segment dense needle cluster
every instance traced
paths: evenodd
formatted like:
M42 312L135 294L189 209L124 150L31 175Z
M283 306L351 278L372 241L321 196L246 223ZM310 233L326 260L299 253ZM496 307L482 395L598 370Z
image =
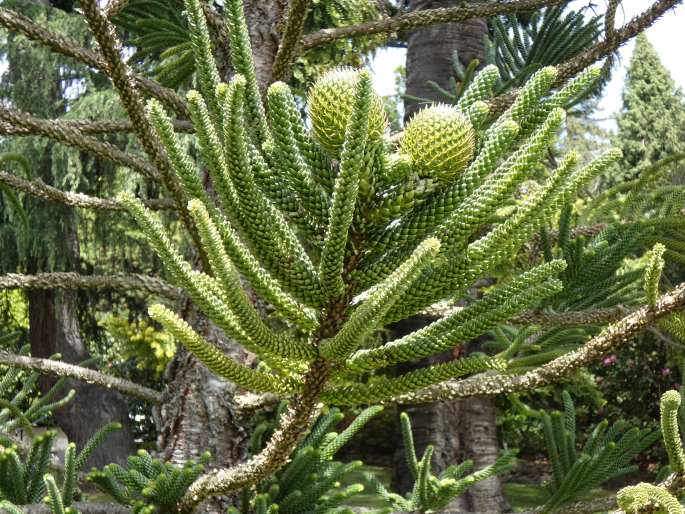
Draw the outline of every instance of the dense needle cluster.
M321 375L319 397L326 403L352 405L387 401L444 381L508 365L500 359L476 356L420 369L391 378L383 375L368 377L368 372L435 354L484 333L519 312L560 291L561 283L556 277L566 265L554 259L494 288L481 300L414 333L380 346L370 346L372 333L389 322L401 320L442 299L458 296L493 267L512 258L533 233L589 180L620 156L612 150L580 168L576 154L567 155L548 179L505 220L490 224L497 207L512 197L564 125L564 103L596 78L598 71L591 68L557 92L551 92L557 71L544 67L530 79L512 106L496 120L489 119L487 103L499 73L489 66L477 76L456 106L436 105L421 110L408 125L397 146L390 140L381 103L365 70L336 69L315 82L307 99L311 128L306 127L295 99L286 84L276 83L269 88L264 106L257 85L240 1L229 2L230 41L236 74L229 84L219 83L199 3L187 0L198 70L198 89L186 95L202 158L216 192L216 200L208 196L200 180L200 171L185 153L163 108L156 100L149 103L149 114L183 190L209 267L201 272L184 260L156 216L129 194L119 198L142 227L175 282L225 334L259 356L265 365L256 371L223 354L171 310L156 304L148 312L215 373L250 391L291 395L301 393L308 369ZM276 331L262 319L245 287L269 303L288 328Z

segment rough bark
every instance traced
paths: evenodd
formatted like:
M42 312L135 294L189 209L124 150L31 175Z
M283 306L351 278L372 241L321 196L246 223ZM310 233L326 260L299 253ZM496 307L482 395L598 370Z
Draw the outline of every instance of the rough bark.
M226 467L240 462L245 459L248 433L235 411L233 399L237 389L234 385L217 377L185 350L181 348L165 375L167 386L164 399L157 412L160 426L158 446L162 452L162 457L180 464L189 459L197 459L205 450L212 454L211 467ZM189 305L185 317L201 333L218 346L227 354L239 360L245 359L245 355L236 344L229 342L214 326L199 315L195 308ZM202 506L198 511L211 512L225 511L226 501L218 499Z
M408 409L415 427L416 450L420 452L430 443L435 447L434 468L439 471L451 464L469 458L474 460L476 470L494 462L499 453L493 400L489 398L470 398L465 400L418 405ZM443 24L419 28L408 34L406 69L406 95L437 101L445 100L427 81L432 81L449 90L449 79L453 64L453 56L456 51L462 64L466 66L474 59L483 60L487 25L485 19L474 19L463 22ZM495 477L477 484L451 503L447 510L478 512L501 511L506 508L500 480ZM411 11L456 6L456 0L410 0ZM421 327L431 320L425 318L415 317L399 327L399 335ZM405 120L422 107L423 103L405 100ZM400 490L407 490L406 470L400 462L398 470ZM452 357L448 355L441 359Z
M459 402L460 436L467 457L473 460L475 469L481 469L495 462L500 455L499 441L497 437L496 416L496 408L493 398L474 397ZM492 478L479 482L470 487L466 496L469 512L508 512L508 505L503 495L501 481L497 476Z

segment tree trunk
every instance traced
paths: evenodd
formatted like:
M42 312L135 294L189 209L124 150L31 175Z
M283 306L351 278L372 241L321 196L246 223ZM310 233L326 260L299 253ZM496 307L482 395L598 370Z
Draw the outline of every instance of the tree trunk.
M100 467L112 462L124 464L127 456L135 452L135 447L127 402L120 393L76 380L68 380L66 390L75 389L76 397L64 407L53 412L53 416L57 424L65 433L70 441L77 445L77 449L81 449L94 432L109 422L120 422L123 430L111 434L95 451L88 460L88 466ZM68 290L28 290L27 294L29 302L29 338L32 356L46 358L56 353L61 353L63 361L77 364L91 358L80 334L77 292ZM69 254L67 260L74 270L80 257L73 210L63 209L62 217L65 228L65 248ZM38 381L43 394L56 382L56 378L44 376Z
M449 81L453 68L453 55L457 50L461 64L466 65L473 59L478 59L482 62L485 50L485 36L487 32L487 25L484 19L473 19L458 23L445 23L418 28L408 34L406 65L406 93L412 96L434 101L446 101L427 81L433 81L444 89L449 89ZM409 4L412 11L437 8L454 7L463 3L455 0L410 0ZM405 120L409 118L415 111L428 102L419 102L409 100L405 102Z
M495 407L492 398L472 398L464 400L421 405L408 408L414 426L417 451L422 452L429 443L435 447L434 465L436 470L442 470L450 464L469 458L474 460L474 469L479 469L494 462L500 452L496 431ZM406 94L414 97L425 98L427 102L405 101L405 120L427 103L447 100L427 83L433 81L445 89L449 89L449 79L452 72L454 51L458 54L460 62L466 67L473 58L483 61L487 28L486 20L473 19L464 22L435 25L416 29L409 34L406 63ZM506 509L500 481L496 476L471 487L466 494L452 502L448 511L494 512ZM410 10L418 10L457 6L457 0L410 0ZM400 327L399 336L416 329L432 320L416 317L405 325ZM405 468L400 464L398 475L403 479L398 483L407 489ZM448 355L440 358L434 362L452 357Z
M123 429L110 435L95 451L89 459L87 465L101 467L112 462L124 464L127 456L135 452L132 429L128 414L128 407L125 398L117 392L75 380L68 380L65 390L73 389L77 392L75 398L63 408L54 411L53 416L58 427L62 429L70 441L76 443L77 449L81 449L94 432L106 424L115 421L123 424ZM29 303L29 336L32 356L46 358L59 352L65 362L76 363L82 362L90 357L80 336L77 314L77 300L75 291L57 290L32 290L27 292ZM41 391L45 393L57 381L51 377L41 377L39 383Z

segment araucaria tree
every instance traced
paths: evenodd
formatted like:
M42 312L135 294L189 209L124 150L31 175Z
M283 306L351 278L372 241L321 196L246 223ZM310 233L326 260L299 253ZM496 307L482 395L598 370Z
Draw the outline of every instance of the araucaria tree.
M194 448L200 463L163 463L144 451L130 458L128 468L112 465L90 474L91 481L136 512L191 512L208 500L254 486L261 487L251 506L257 512L334 512L344 495L313 502L345 467L325 463L378 408L367 409L341 436L326 434L335 414L311 427L324 408L419 402L529 391L559 381L685 306L685 283L660 296L662 261L659 246L649 256L645 281L645 305L612 317L596 311L568 312L569 318L614 321L574 350L521 367L516 362L524 337L496 355L475 354L401 373L396 366L439 354L481 336L516 317L519 324L544 325L544 313L534 311L542 302L564 294L567 263L554 252L534 252L529 244L537 237L549 245L548 225L570 218L570 207L582 188L622 157L614 148L585 163L574 151L561 157L547 173L539 166L563 129L567 107L599 80L600 69L589 65L644 28L679 1L660 1L625 27L608 31L605 40L560 66L540 68L521 88L496 97L492 91L501 78L495 65L480 70L454 105L435 104L418 111L399 134L390 135L382 100L374 91L368 70L337 67L315 80L306 97L306 114L284 80L298 52L339 38L380 33L564 3L559 1L523 0L406 14L354 27L301 36L307 0L292 0L278 28L280 37L271 66L264 70L266 44L252 49L243 0L226 0L223 20L199 0L185 0L196 86L183 97L130 70L108 15L95 0L84 0L79 4L100 52L81 49L8 10L0 8L0 23L107 73L129 117L118 128L134 132L146 157L125 153L89 134L96 123L40 120L2 106L0 119L13 128L47 136L126 166L165 187L168 202L153 202L127 191L110 200L63 193L38 182L14 181L12 185L28 193L76 205L127 211L162 262L172 286L152 277L56 275L3 277L3 287L128 287L188 298L194 309L150 302L148 313L214 375L250 393L249 401L261 405L284 400L288 403L266 443L244 462L204 472L205 448ZM547 510L576 498L580 480L588 489L619 473L635 453L658 436L637 431L617 446L612 436L600 437L590 452L576 455L574 418L568 408L564 435L557 438L563 455ZM466 476L468 462L433 476L430 447L417 460L408 417L403 419L409 466L417 482L409 501L378 489L401 508L423 512L438 509L470 485L506 468L510 458ZM162 416L175 411L168 394L77 366L2 352L0 363L92 381L157 404ZM458 303L477 280L514 267L524 253L530 258L522 271L511 272L481 296L417 331L387 342L376 336L387 325L408 318L441 301ZM280 507L267 507L290 477L305 470L309 459L316 459L322 485L284 497ZM620 501L629 508L680 492L683 469L673 466L670 485L625 492ZM154 206L176 211L198 258L187 260ZM232 75L225 82L217 62L208 22L227 33ZM44 481L52 510L61 514L74 498L69 469L60 492L51 477ZM217 333L255 355L259 362L254 367L225 352L214 337ZM680 448L678 426L670 423L668 446ZM195 150L189 153L180 131L194 133ZM167 425L194 423L191 412ZM671 418L679 398L666 401ZM185 383L187 395L203 384ZM107 9L115 13L123 2L114 2ZM522 187L535 176L538 187ZM207 330L202 316L218 330Z
M640 166L649 166L668 156L685 151L685 99L645 34L640 34L636 39L636 44L627 72L622 107L617 119L618 129L616 144L623 152L619 172L621 176L631 176L631 171Z

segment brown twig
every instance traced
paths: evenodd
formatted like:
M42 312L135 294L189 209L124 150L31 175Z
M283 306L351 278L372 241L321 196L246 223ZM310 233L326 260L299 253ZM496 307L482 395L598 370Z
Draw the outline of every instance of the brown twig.
M105 9L105 14L109 19L115 16L125 9L129 5L129 0L110 0L107 5Z
M658 0L647 9L619 29L613 31L610 38L602 40L586 51L563 63L557 67L558 71L556 85L560 86L586 68L614 52L626 42L645 30L657 21L665 12L679 4L683 0ZM514 89L493 99L490 103L490 109L492 113L498 113L503 111L514 101L520 89Z
M154 403L160 403L162 399L162 393L130 381L109 375L90 369L54 360L17 355L4 351L0 351L0 364L26 370L37 371L45 374L63 377L68 377L116 390L126 395Z
M509 323L516 325L537 325L543 327L549 327L569 325L601 325L617 321L624 317L630 311L621 305L617 307L552 313L537 311L526 311L512 318Z
M519 0L505 1L501 0L493 3L463 7L455 7L431 9L417 11L351 26L325 29L304 36L301 43L301 47L304 51L342 39L408 30L424 26L444 23L459 22L475 18L487 18L503 14L508 14L566 3L570 0Z
M29 39L41 43L56 52L70 57L104 72L108 70L102 57L97 53L79 46L78 43L62 35L49 30L36 24L29 18L12 10L0 7L0 25L11 31L19 32ZM140 74L134 74L132 78L141 89L170 107L180 116L187 117L187 110L185 102L177 93Z
M617 507L616 496L608 496L585 501L576 502L558 508L554 510L554 514L591 514L597 512L603 512L612 510ZM523 512L520 514L542 514L546 511L541 508Z
M117 38L112 25L100 9L96 0L85 0L80 3L85 17L95 37L106 65L108 77L116 88L120 99L131 121L134 130L146 154L165 179L165 184L168 180L169 166L166 156L146 115L142 99L134 84L131 71L121 58L122 48ZM172 192L176 189L171 187Z
M141 173L147 177L158 181L159 177L158 171L147 162L126 152L122 151L113 145L98 140L92 137L84 135L72 126L56 121L37 118L30 114L0 105L0 120L11 126L27 130L34 134L46 136L66 145L78 148L99 157L130 168Z
M291 404L278 429L272 436L264 449L258 454L246 462L230 468L215 470L200 477L191 485L180 504L180 509L189 511L209 497L226 494L257 482L277 471L287 462L299 441L304 435L319 411L318 399L328 376L329 366L326 362L317 360L313 362L305 379L303 391Z
M17 190L45 200L57 201L64 204L77 207L85 208L109 210L125 210L125 207L116 200L91 196L79 193L66 192L46 184L40 179L27 180L5 172L0 172L0 183L3 183ZM154 210L169 209L175 208L175 203L169 199L150 199L143 201L146 207Z
M0 276L0 290L7 289L112 289L141 292L157 295L176 300L181 294L180 290L157 278L139 274L87 275L83 275L73 272L53 272L51 273L40 273L32 275L16 274L8 274Z
M154 129L145 112L142 98L132 78L132 72L121 57L122 49L113 26L100 9L97 0L81 0L80 4L89 26L94 35L106 64L108 78L111 80L127 113L136 134L144 150L161 175L162 181L175 201L177 210L196 247L203 253L199 238L187 209L187 198L179 183L177 177L172 173L168 158Z
M54 120L61 126L75 130L83 134L105 134L133 132L133 127L130 121L126 120L117 121L99 120ZM27 127L20 127L7 123L0 122L0 135L15 136L24 136L37 135L38 132ZM177 132L186 133L194 133L194 128L190 122L183 120L172 120L172 124Z
M293 63L297 57L298 45L301 37L307 14L312 0L290 0L286 17L284 30L273 65L273 80L287 81L290 76Z
M605 39L610 40L613 36L615 32L615 26L616 12L620 2L620 0L609 0L607 6L604 18Z

